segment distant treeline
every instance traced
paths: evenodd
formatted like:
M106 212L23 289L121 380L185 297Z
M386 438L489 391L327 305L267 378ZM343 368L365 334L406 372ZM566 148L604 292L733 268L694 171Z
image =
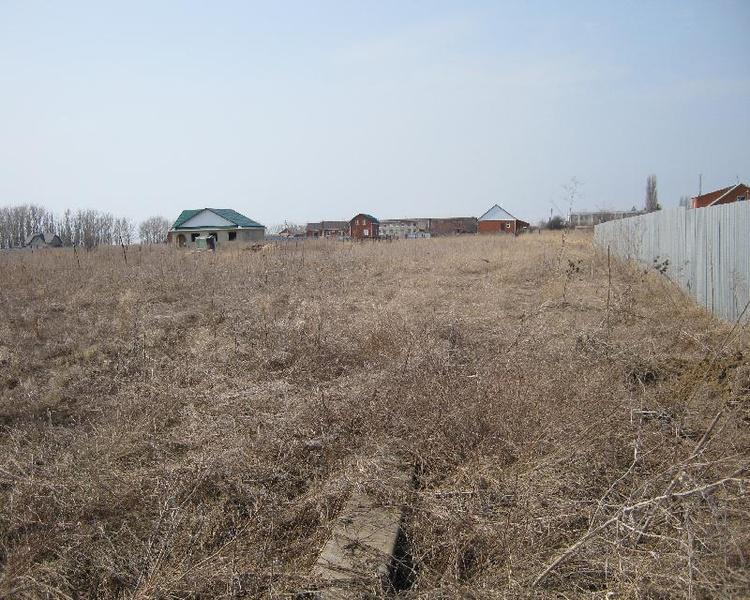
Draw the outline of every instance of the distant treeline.
M130 245L135 241L135 225L126 218L118 218L109 213L92 210L65 211L61 217L57 217L46 208L31 204L8 207L0 207L0 248L22 247L30 235L38 233L53 233L58 235L65 246L74 246L90 248L101 245L120 244ZM142 223L139 229L141 242L156 243L165 241L169 222L161 217L151 217Z

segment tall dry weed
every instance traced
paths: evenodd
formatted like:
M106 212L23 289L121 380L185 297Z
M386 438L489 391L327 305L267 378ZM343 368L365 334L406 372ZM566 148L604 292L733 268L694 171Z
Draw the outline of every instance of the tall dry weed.
M373 244L325 243L284 244L257 252L190 253L159 247L130 248L126 264L120 249L2 254L0 262L0 597L249 597L290 595L308 584L309 571L350 491L362 486L387 501L405 501L408 546L415 572L402 596L603 597L739 597L748 592L747 468L749 452L748 331L720 324L691 304L661 274L612 261L593 249L587 236L543 236L435 239ZM409 457L417 472L417 486L406 495L389 485L376 457L397 453Z

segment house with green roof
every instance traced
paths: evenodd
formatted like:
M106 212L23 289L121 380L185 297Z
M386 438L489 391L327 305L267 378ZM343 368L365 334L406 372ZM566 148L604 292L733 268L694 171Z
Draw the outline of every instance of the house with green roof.
M208 237L213 237L219 245L230 245L236 243L263 241L265 234L265 227L253 220L231 209L203 208L199 209L183 210L168 232L168 242L179 247L196 247Z

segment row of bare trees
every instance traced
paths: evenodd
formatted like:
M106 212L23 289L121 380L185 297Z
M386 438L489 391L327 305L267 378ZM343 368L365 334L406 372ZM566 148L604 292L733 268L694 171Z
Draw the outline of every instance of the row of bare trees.
M4 207L0 208L0 248L7 248L20 246L28 236L37 231L54 231L55 222L52 213L42 207L34 205L24 205L22 206Z
M147 219L140 224L139 229L139 238L142 243L154 244L166 241L168 231L170 224L168 220L163 217L155 216Z
M101 245L120 244L130 245L134 239L134 225L125 218L115 218L112 214L91 210L81 210L74 212L66 210L55 231L60 237L64 245L90 248Z
M22 247L31 235L38 233L57 234L64 245L91 248L101 245L119 244L130 245L136 241L136 228L133 222L124 217L118 218L110 213L87 209L74 211L66 210L61 217L57 217L46 208L32 204L7 207L0 207L0 248ZM141 243L163 243L166 239L169 223L164 217L152 217L140 224L138 232Z

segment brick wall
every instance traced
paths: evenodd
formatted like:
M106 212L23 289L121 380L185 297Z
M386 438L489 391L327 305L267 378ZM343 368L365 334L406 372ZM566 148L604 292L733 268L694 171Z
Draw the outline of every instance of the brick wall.
M377 239L379 232L379 224L361 215L359 215L350 221L350 234L353 239Z

